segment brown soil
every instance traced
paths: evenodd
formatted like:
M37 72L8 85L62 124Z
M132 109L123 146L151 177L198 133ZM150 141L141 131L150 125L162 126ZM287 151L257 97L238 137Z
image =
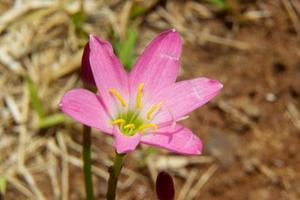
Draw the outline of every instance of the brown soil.
M228 35L233 34L236 39L252 45L251 49L247 51L239 51L228 48L221 48L215 45L209 45L200 48L186 43L183 56L184 77L187 78L205 75L221 80L224 84L224 89L219 97L211 103L193 114L190 121L192 127L204 140L206 154L213 155L219 160L221 167L208 182L199 195L197 199L298 199L300 195L300 177L299 173L300 159L298 155L300 138L299 131L291 122L288 112L289 105L294 105L299 108L300 104L300 84L299 35L293 31L289 20L280 4L268 5L274 16L271 23L266 20L261 20L255 23L249 23L240 26L238 31L234 33L220 21L215 30L217 35Z

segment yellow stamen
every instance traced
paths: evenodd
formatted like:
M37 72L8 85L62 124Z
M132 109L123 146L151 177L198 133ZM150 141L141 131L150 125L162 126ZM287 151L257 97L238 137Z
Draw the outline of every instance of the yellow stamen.
M126 125L123 127L126 129L134 129L135 127L135 125L131 123Z
M138 87L138 90L136 100L136 108L138 109L142 107L141 102L142 92L144 84L142 83L140 83Z
M147 117L146 115L147 119L147 120L151 120L151 117L154 112L162 105L162 102L160 102L152 106L152 107L147 113Z
M120 102L123 107L126 107L126 105L125 101L122 97L120 93L115 90L116 89L111 88L110 90L109 88L109 92L113 94L114 96L115 94L115 96Z
M141 133L142 134L146 131L144 130L151 128L155 130L158 128L156 124L144 124L140 126L139 129L139 130Z
M124 119L120 118L118 119L114 120L113 119L112 124L124 124L126 121Z

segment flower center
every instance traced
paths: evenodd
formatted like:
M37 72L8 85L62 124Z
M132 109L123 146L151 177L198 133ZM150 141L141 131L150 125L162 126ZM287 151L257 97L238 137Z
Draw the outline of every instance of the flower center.
M153 115L158 111L162 104L162 102L159 102L153 105L149 110L146 115L146 119L143 119L140 115L140 111L143 107L142 102L143 88L144 84L140 83L138 87L135 104L135 109L131 109L129 108L125 109L128 111L123 111L118 114L116 118L112 120L111 124L114 125L118 126L122 134L126 135L127 136L132 136L136 134L138 132L142 134L150 130L155 130L158 128L156 124L152 123L146 123L144 122L152 120ZM119 92L112 88L108 90L119 102L123 108L126 108L129 104L128 102L126 105L126 102Z
M135 135L138 131L139 132L143 134L146 130L147 129L157 129L157 125L153 124L148 124L144 123L142 119L139 117L139 113L135 111L129 111L125 113L120 113L116 119L112 121L112 124L118 126L120 130L124 135L131 136Z

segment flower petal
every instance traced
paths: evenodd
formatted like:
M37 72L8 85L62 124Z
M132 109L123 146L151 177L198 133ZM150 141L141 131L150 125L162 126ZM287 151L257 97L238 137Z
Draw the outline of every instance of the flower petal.
M197 78L195 79L183 81L176 83L172 86L163 90L151 101L154 102L163 102L160 110L156 114L153 119L152 123L161 124L166 122L170 122L178 120L186 115L190 112L196 109L209 101L219 93L223 86L220 82L211 79L205 78Z
M130 79L131 91L136 91L137 87L140 83L144 83L144 91L150 93L150 95L162 88L166 87L175 82L179 69L179 56L180 58L182 44L179 33L173 29L161 33L148 45L142 54L137 60L134 67L130 73Z
M118 128L114 128L114 129L113 133L115 138L114 142L114 146L117 152L118 153L120 154L129 152L135 150L140 141L141 137L142 136L138 133L133 136L126 136L122 134Z
M87 90L83 89L73 89L64 94L59 105L61 110L66 114L78 121L84 124L98 129L106 133L111 134L112 132L112 127L109 126L110 120L100 100L100 98L93 93Z
M203 146L201 141L192 131L185 127L181 125L176 125L175 127L171 127L171 126L160 129L157 132L149 134L144 135L141 139L141 143L159 147L164 148L173 152L180 153L178 154L195 155L200 154Z
M114 54L111 46L108 42L101 40L95 36L90 36L89 45L90 50L89 59L91 67L97 87L101 97L111 112L115 113L116 110L111 110L118 107L114 104L120 105L116 99L109 91L109 89L114 89L119 92L126 102L128 102L128 79L127 74L123 67L117 58Z

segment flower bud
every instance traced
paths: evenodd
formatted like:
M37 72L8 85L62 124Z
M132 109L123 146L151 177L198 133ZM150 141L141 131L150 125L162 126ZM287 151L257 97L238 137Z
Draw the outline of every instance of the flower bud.
M92 86L96 87L96 85L91 68L90 62L89 60L90 50L89 43L88 41L84 48L82 59L81 75L82 81L86 84L90 86Z
M163 171L158 174L156 182L156 192L159 200L174 200L175 192L174 188L174 184L171 176L166 172Z

